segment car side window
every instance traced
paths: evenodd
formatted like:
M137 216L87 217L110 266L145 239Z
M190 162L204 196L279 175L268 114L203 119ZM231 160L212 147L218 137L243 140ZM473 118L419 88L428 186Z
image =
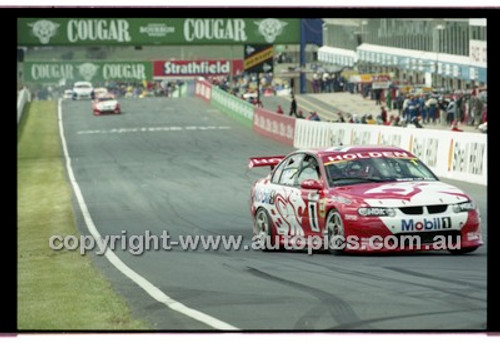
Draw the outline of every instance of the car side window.
M297 177L301 161L303 157L303 154L295 154L285 161L284 164L283 170L280 177L278 181L279 184L284 185L290 186L294 186L298 183L297 181Z
M306 155L302 163L300 170L298 174L298 185L302 182L307 179L320 180L319 167L317 160L314 157L310 155Z
M287 162L287 160L284 160L286 161L280 163L280 164L276 169L273 174L271 181L273 183L278 183L281 175L283 171L284 167Z

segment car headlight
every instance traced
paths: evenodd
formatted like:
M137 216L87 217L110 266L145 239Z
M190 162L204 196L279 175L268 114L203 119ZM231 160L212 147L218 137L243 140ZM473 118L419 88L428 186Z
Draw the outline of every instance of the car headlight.
M476 205L475 203L471 201L468 201L466 202L455 204L452 205L452 208L455 213L465 212L469 211L476 210Z
M358 213L359 215L369 217L367 216L380 217L393 217L397 214L393 208L373 207L362 207L358 209Z

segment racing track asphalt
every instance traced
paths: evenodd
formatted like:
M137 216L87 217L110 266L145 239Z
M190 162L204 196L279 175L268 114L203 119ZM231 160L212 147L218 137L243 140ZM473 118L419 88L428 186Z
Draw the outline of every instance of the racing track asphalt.
M312 255L302 252L263 252L252 250L214 251L150 250L139 256L120 250L114 251L125 263L168 295L190 307L244 330L415 330L453 329L482 330L486 328L486 246L473 253L463 256L452 256L446 252L418 253L409 255L341 256L319 253ZM92 117L89 101L63 101L62 110L65 135L76 178L95 224L102 235L119 234L125 229L129 234L144 234L146 229L157 235L166 229L174 240L181 234L245 235L245 244L250 245L252 224L249 212L250 189L252 182L266 173L264 169L247 169L249 156L287 154L291 148L252 133L251 129L219 112L201 100L194 98L172 99L149 98L121 101L123 115ZM129 304L135 316L147 320L153 328L161 330L206 330L210 327L171 310L157 302L112 266L104 257L92 254L95 263ZM452 181L477 199L484 219L486 212L486 187ZM79 233L88 234L78 205L74 202ZM230 127L226 129L198 128L203 127Z

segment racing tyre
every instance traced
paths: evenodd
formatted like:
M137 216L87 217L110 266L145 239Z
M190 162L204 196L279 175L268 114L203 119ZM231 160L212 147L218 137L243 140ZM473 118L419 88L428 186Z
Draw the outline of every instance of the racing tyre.
M276 240L272 233L272 224L268 212L263 208L259 208L256 214L255 219L255 235L253 239L262 251L271 251L279 249L275 244Z
M325 229L324 234L328 241L328 251L333 254L337 255L341 255L343 253L345 244L344 226L343 221L339 212L334 209L329 212L325 223Z
M447 250L453 255L460 255L469 253L474 251L479 247L466 247L466 248L451 250Z

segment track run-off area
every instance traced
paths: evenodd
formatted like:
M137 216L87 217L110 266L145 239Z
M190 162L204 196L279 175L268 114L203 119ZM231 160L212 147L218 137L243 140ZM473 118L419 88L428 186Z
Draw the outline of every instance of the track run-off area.
M177 246L133 252L119 243L103 256L90 251L96 265L128 303L135 317L146 320L154 328L161 330L411 330L482 330L486 329L487 275L486 245L469 255L451 256L447 251L398 255L351 255L335 256L327 253L287 252L263 252L251 249L252 223L250 213L250 189L253 182L267 173L266 169L247 169L248 157L287 154L294 149L253 133L251 128L223 114L200 99L188 97L177 99L155 98L121 100L123 114L94 117L89 101L61 101L60 106L60 126L69 180L73 187L73 201L79 233L96 237L143 235L161 236L166 230L173 243L185 236L242 236L244 246L238 250L203 250L184 250ZM478 201L483 221L483 239L487 240L486 214L487 190L484 186L442 179L461 188Z

